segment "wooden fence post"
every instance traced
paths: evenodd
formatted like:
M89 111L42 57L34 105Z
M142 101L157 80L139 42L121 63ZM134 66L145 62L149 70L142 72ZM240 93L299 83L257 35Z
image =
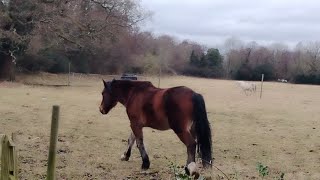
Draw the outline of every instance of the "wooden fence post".
M1 144L1 175L0 179L3 180L1 179L5 180L3 179L9 179L9 176L8 171L9 173L8 164L8 157L7 153L8 153L7 143L8 139L7 141L7 137L6 135L2 135L0 136Z
M262 97L262 92L263 88L264 74L262 74L261 85L260 96L260 100Z
M160 83L162 71L161 62L160 63L159 70L158 83L158 88L160 88Z
M15 147L15 145L11 139L6 135L0 135L1 145L1 174L0 179L3 180L7 179L12 180L17 179L17 157Z
M71 63L69 61L68 68L68 86L70 86L70 69Z
M47 176L47 180L55 180L55 174L56 150L56 146L58 135L59 116L59 106L55 105L54 107L53 105L52 115L51 128L50 141L49 154L48 161Z

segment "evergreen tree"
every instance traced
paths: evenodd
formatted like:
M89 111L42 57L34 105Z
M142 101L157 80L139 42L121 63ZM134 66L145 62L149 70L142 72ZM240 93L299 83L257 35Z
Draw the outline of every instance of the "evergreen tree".
M199 58L198 57L195 53L193 49L190 56L190 64L193 66L198 66L199 62Z
M222 67L223 58L222 57L218 49L212 48L210 49L208 49L206 56L207 66L210 67Z

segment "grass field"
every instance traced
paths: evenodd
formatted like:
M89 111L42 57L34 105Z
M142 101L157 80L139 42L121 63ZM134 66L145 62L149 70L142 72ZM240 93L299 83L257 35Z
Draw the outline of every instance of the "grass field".
M71 77L71 87L29 85L35 83L40 83L50 85L66 84L66 76L42 74L37 76L18 77L18 81L30 84L4 82L0 84L0 133L10 134L14 131L19 157L19 179L44 179L46 175L46 167L48 151L52 105L57 104L61 106L61 113L58 144L57 165L57 179L123 179L127 178L136 179L169 179L172 175L169 168L170 160L179 165L184 165L186 160L186 148L171 130L167 131L160 131L144 128L145 145L151 161L151 168L149 172L158 172L154 174L144 174L140 172L141 160L137 148L133 149L132 158L127 162L120 161L120 156L125 150L130 132L129 122L123 106L119 104L107 115L103 116L98 110L101 98L102 83L100 76ZM247 96L236 86L234 81L205 79L175 76L177 77L164 77L161 81L161 88L183 85L187 86L202 94L206 100L207 109L213 132L214 162L216 166L228 175L230 179L260 179L256 166L258 162L269 166L270 175L265 179L272 179L281 173L285 173L285 179L320 179L320 86L300 85L266 82L264 86L262 100L258 93ZM223 175L214 167L211 171L204 172L205 175L210 175L215 179L222 179ZM152 81L156 86L158 82L156 78L143 78Z

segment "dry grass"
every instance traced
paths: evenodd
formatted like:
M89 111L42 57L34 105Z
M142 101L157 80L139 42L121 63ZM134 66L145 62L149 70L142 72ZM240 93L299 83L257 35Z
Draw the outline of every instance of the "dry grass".
M247 97L236 86L234 81L214 80L185 77L167 77L161 80L161 87L168 87L182 85L188 86L202 94L206 101L208 114L213 131L215 165L222 170L231 178L236 176L240 179L257 179L256 163L261 162L269 166L271 171L270 179L279 172L285 172L285 179L320 179L320 125L319 121L320 109L320 86L314 86L272 83L265 83L263 98L259 99L258 93ZM20 83L0 83L0 133L10 134L13 132L17 134L16 140L19 157L19 178L24 179L44 179L46 172L46 163L48 152L51 109L52 105L57 104L61 106L61 110L57 162L58 179L123 179L129 177L140 179L149 179L151 175L145 175L140 173L141 160L137 149L133 148L133 155L129 162L120 162L120 156L126 148L126 140L130 134L129 122L123 107L119 105L104 117L99 113L98 108L101 99L100 95L102 84L100 80L101 76L80 77L76 76L71 78L72 86L68 87L55 87L24 85ZM151 160L151 172L157 172L156 177L163 179L170 179L167 157L178 164L183 165L186 159L186 149L172 131L156 131L145 128L145 144ZM66 84L66 76L42 74L41 76L27 76L19 79L30 84ZM204 173L218 179L223 175L218 171L214 169ZM157 78L145 78L157 85Z

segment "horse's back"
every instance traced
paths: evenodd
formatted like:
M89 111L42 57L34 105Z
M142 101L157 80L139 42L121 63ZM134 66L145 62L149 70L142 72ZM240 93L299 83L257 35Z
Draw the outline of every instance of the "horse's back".
M127 111L128 115L140 117L136 119L141 126L149 127L160 130L166 130L171 128L176 132L180 132L184 129L186 125L185 120L192 118L192 96L194 92L189 88L182 86L164 89L156 88L150 83L141 83L134 91L129 106L127 107Z

